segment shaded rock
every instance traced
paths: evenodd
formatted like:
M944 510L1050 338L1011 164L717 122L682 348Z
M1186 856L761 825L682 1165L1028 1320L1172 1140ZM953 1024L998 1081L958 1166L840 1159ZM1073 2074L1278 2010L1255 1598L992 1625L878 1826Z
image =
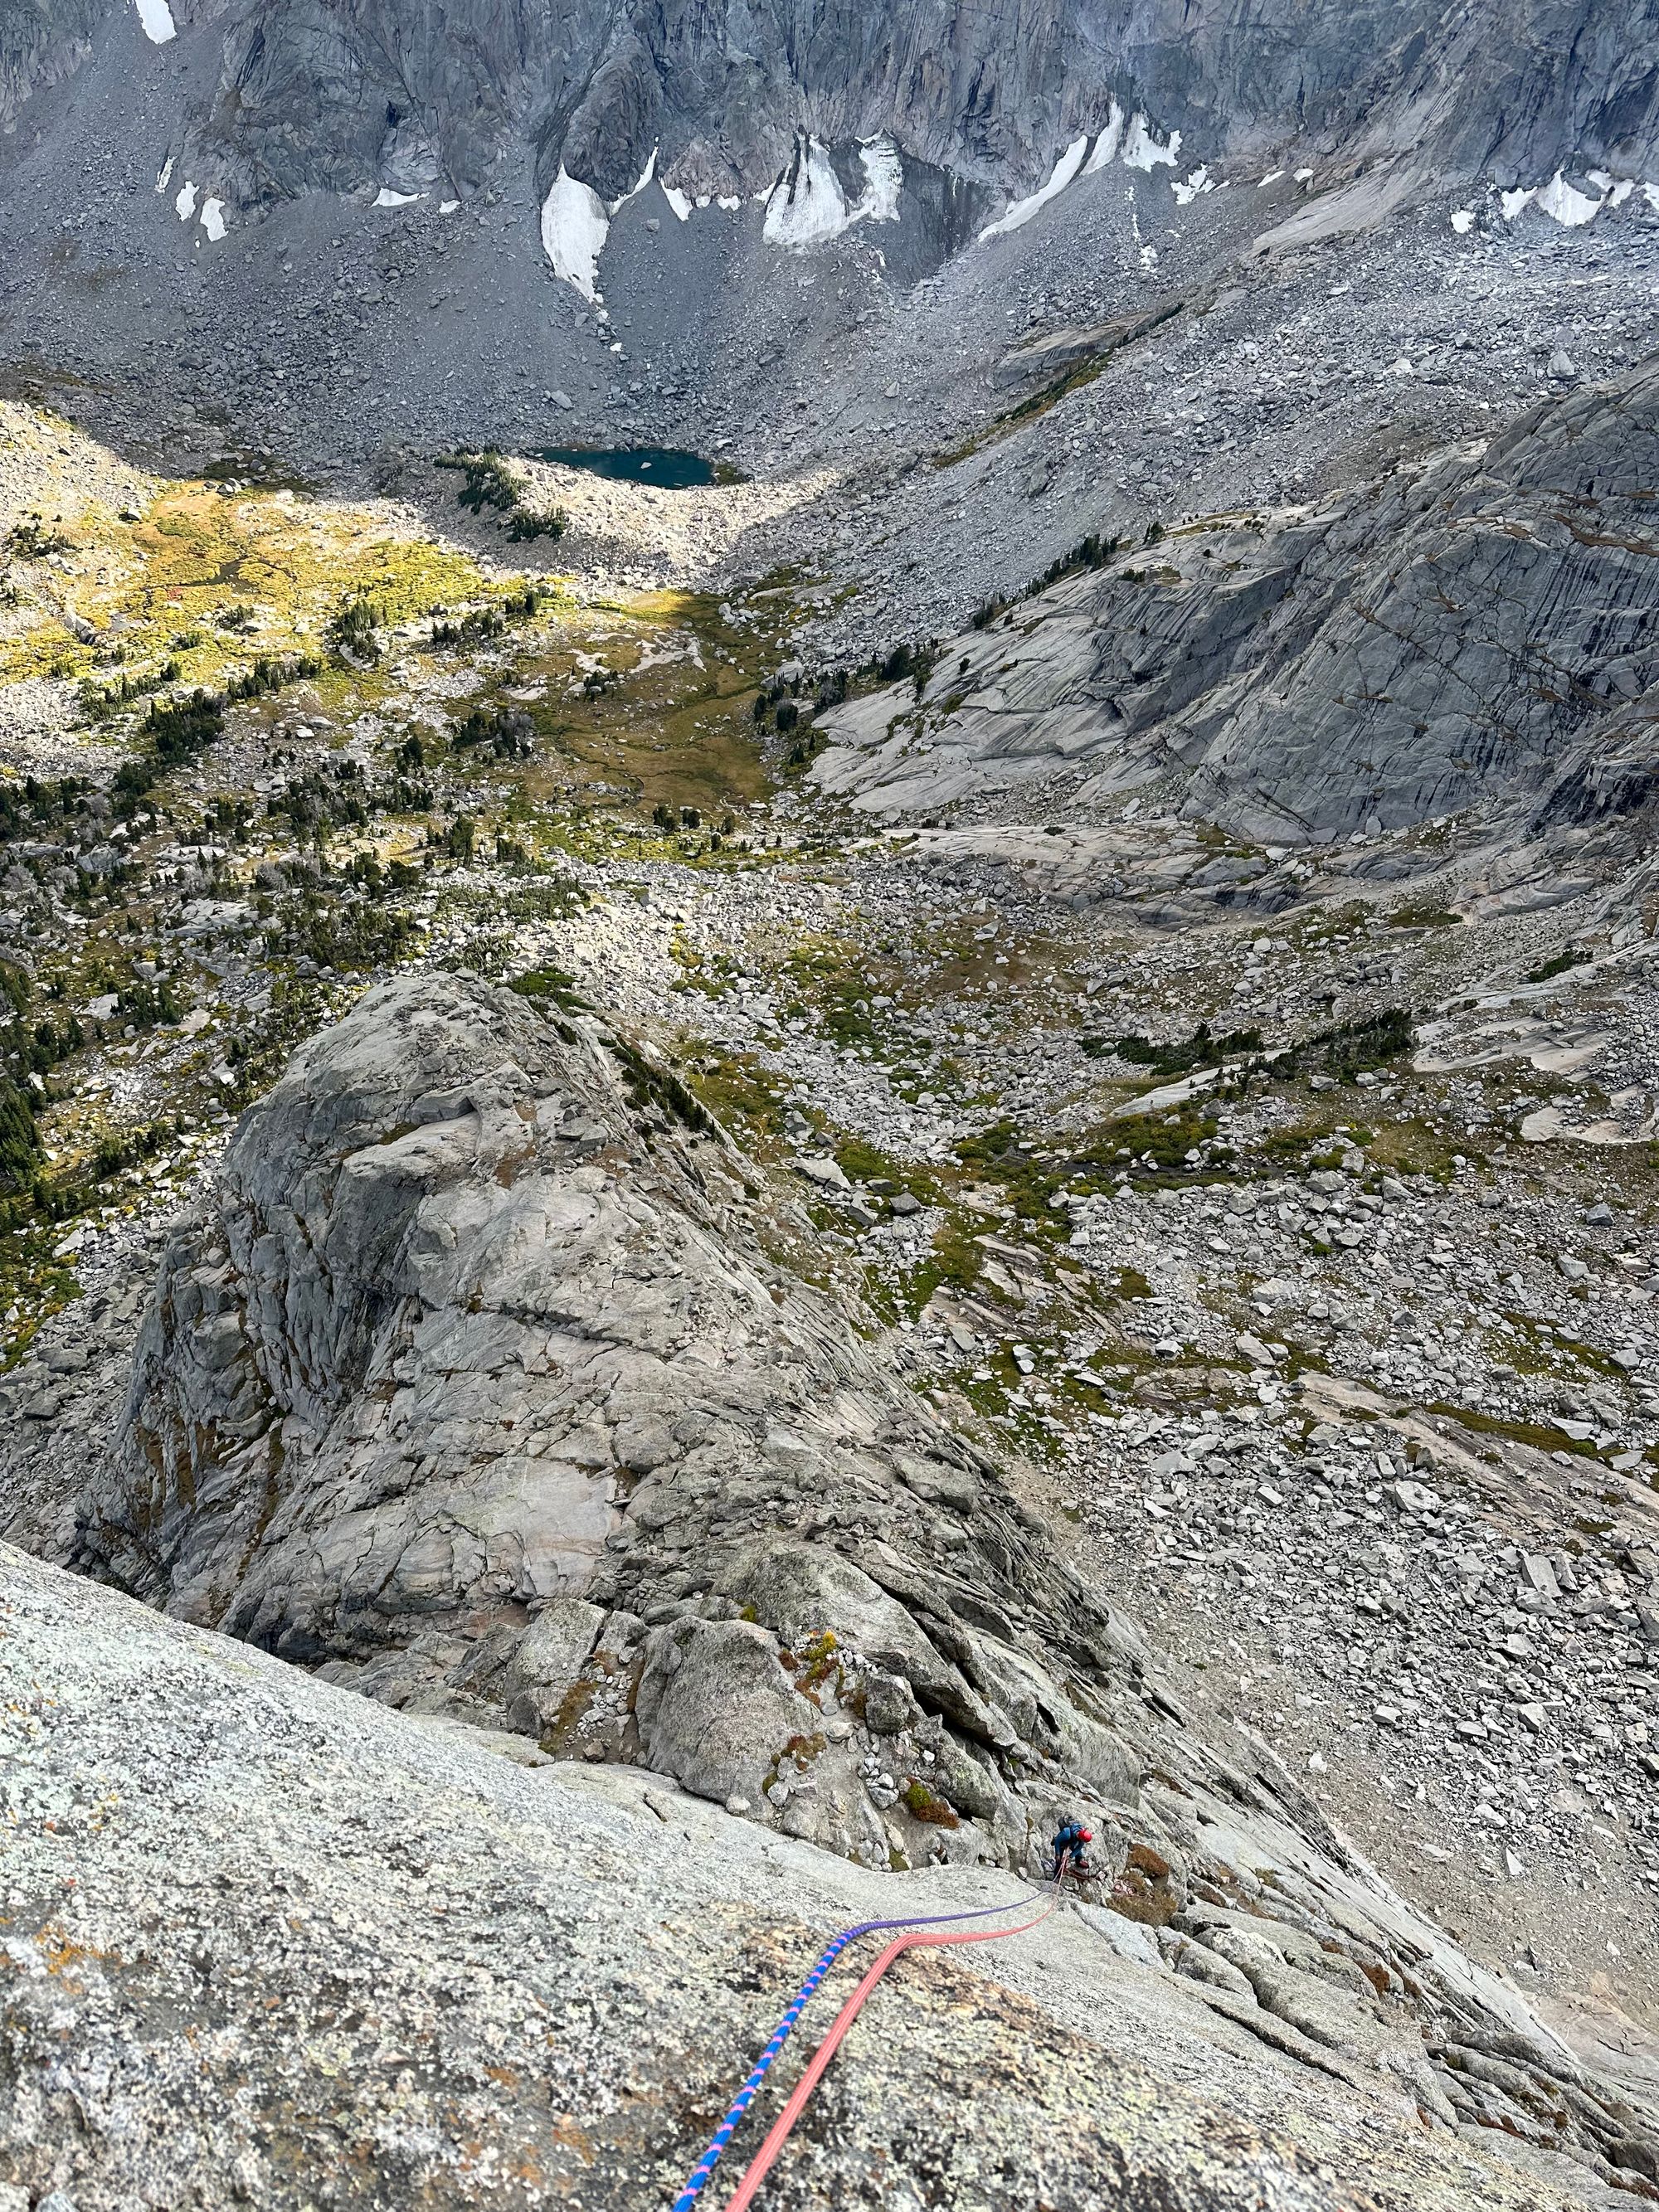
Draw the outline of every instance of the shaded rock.
M776 1641L765 1631L744 1622L711 1623L688 1620L652 1636L635 1706L643 1746L652 1765L675 1777L697 1796L721 1802L733 1796L758 1800L768 1773L791 1738L808 1733L817 1716L780 1666Z

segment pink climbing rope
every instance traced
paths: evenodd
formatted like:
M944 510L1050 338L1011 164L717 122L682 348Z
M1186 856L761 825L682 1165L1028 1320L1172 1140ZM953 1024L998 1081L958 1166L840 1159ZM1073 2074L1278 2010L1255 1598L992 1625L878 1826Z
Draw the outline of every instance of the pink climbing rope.
M1042 1911L1012 1929L933 1933L917 1929L896 1937L877 1958L842 2008L728 2202L725 2212L746 2212L800 2114L871 1992L898 1958L908 1949L995 1941L1029 1931L1050 1915L1059 1900L1069 1853L1060 1863L1053 1896Z
M859 1923L839 1931L820 1954L718 2126L705 2152L672 2204L672 2212L690 2212L731 2138L758 2092L772 2064L787 2041L808 2000L816 1992L834 1961L849 1944L867 1934L901 1929L931 1928L992 1917L1015 1910L1028 1899L1019 1899L999 1905L955 1913L928 1916L920 1915Z

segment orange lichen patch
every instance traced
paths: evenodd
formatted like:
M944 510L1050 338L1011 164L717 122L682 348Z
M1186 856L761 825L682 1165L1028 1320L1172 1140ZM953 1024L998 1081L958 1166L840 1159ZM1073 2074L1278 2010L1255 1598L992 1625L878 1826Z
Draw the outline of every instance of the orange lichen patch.
M587 2166L594 2164L596 2154L588 2134L569 2116L561 2116L554 2123L551 2132L553 2141L562 2148L571 2152Z
M121 1963L118 1954L77 1942L64 1929L49 1924L40 1931L35 1940L48 1973L68 1980L77 1966L88 1960L100 1964ZM78 1988L78 1983L70 1983L70 1986Z

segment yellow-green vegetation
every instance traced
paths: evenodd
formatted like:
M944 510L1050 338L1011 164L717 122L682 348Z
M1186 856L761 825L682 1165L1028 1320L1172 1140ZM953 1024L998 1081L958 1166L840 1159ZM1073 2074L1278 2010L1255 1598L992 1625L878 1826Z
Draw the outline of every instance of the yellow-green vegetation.
M1124 348L1181 313L1187 303L1178 298L1160 304L1147 313L1103 326L1098 343L1033 392L952 447L933 456L934 466L946 469L1007 435L1021 424L1046 415L1073 392L1097 380Z
M53 1249L64 1236L60 1224L0 1236L0 1370L9 1369L25 1356L40 1322L60 1311L81 1294L71 1261L56 1260Z
M1524 1422L1440 1401L1432 1401L1425 1410L1450 1420L1474 1432L1494 1436L1544 1453L1565 1452L1589 1458L1596 1457L1595 1446L1588 1440L1573 1439L1552 1424Z
M670 988L676 992L695 992L703 997L715 1000L728 995L734 988L743 966L735 955L722 951L706 951L690 945L678 934L671 948L671 957L679 971Z
M1519 1372L1564 1376L1567 1380L1585 1370L1622 1382L1625 1372L1608 1354L1522 1310L1510 1309L1503 1313L1512 1334L1490 1336L1489 1346Z
M1454 1139L1429 1121L1416 1116L1389 1121L1370 1139L1365 1147L1376 1170L1400 1175L1425 1175L1444 1183L1453 1176L1453 1158L1458 1155L1478 1166L1484 1163L1484 1155L1465 1134Z
M842 1049L880 1042L878 1028L872 1012L871 998L883 988L872 972L867 952L842 940L816 935L802 941L785 957L781 975L793 994L782 1002L786 1019L815 1012L824 1033Z
M838 1138L832 1146L832 1155L849 1180L908 1191L926 1205L940 1203L941 1188L939 1178L929 1170L915 1163L902 1162L860 1138Z
M742 1052L706 1049L685 1067L686 1079L715 1117L727 1127L742 1131L744 1142L763 1153L782 1135L781 1080L761 1067L754 1054Z
M516 578L487 574L471 555L407 533L370 511L283 489L238 489L190 480L154 487L138 507L82 506L14 566L21 604L0 635L0 684L50 673L82 679L95 705L137 702L162 689L216 690L253 658L324 654L307 698L316 712L336 717L391 703L432 664L452 666L456 651L475 648L482 684L471 704L487 714L507 690L540 690L526 716L555 763L508 774L490 764L504 810L556 799L614 812L617 805L667 812L672 823L645 851L705 860L722 852L738 812L769 787L751 716L756 690L781 651L793 611L787 587L756 598L762 622L734 623L714 598L664 591L582 608L544 586L543 618L502 642L499 611L520 588ZM426 635L396 635L419 623Z
M76 517L68 533L74 550L46 574L23 578L38 618L0 641L0 684L51 672L94 680L152 664L175 664L180 684L212 687L254 653L304 651L321 641L343 599L343 582L373 602L385 626L424 618L441 608L494 595L474 559L411 536L360 508L302 499L289 490L227 493L202 481L162 488L134 521L94 505ZM89 626L95 636L85 642L76 626Z
M599 605L562 620L538 641L538 650L517 654L508 678L514 697L523 701L549 757L511 774L526 804L562 801L669 815L634 848L642 857L704 859L723 852L738 813L768 793L771 783L753 731L752 703L762 672L779 650L779 633L769 623L747 628L727 620L718 600L695 594L663 592ZM526 698L534 685L544 696Z
M1422 930L1455 927L1462 923L1463 917L1427 900L1407 901L1387 915L1388 926L1398 929Z

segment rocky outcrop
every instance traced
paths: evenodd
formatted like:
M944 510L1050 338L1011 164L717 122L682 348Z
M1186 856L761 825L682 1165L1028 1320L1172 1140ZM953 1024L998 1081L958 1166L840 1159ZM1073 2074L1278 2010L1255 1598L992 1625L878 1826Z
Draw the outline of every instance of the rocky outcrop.
M1271 1751L1220 1717L1187 1712L1133 1628L1076 1575L1000 1467L954 1434L854 1333L840 1309L764 1261L744 1208L761 1180L661 1064L586 1012L543 1018L520 997L469 978L432 975L385 984L307 1047L238 1132L213 1202L176 1230L140 1341L119 1449L81 1503L77 1564L187 1622L218 1627L415 1717L506 1732L519 1754L666 1778L696 1803L869 1869L992 1863L1039 1873L1059 1814L1081 1808L1097 1835L1080 1894L1114 1948L1185 1980L1276 2049L1437 2124L1511 2128L1615 2178L1644 2172L1649 2140L1637 2115L1573 2102L1581 2077L1504 1985L1477 1970L1348 1853ZM1516 2059L1530 2087L1464 2078L1458 2051Z
M1066 1569L1001 1475L878 1364L833 1305L767 1265L742 1221L755 1174L667 1073L588 1017L543 1020L521 997L459 978L406 978L372 992L339 1027L307 1045L232 1146L214 1211L175 1237L142 1336L118 1452L81 1505L77 1562L179 1617L214 1625L393 1702L495 1718L568 1751L642 1759L696 1790L872 1862L927 1850L1019 1858L1055 1789L1076 1785L1135 1820L1143 1758L1115 1729L1141 1706L1139 1639Z
M1087 771L1089 796L1176 776L1187 814L1279 842L1325 841L1358 830L1402 828L1491 797L1535 802L1574 756L1573 785L1545 815L1571 813L1606 743L1627 757L1629 724L1659 687L1659 550L1648 508L1659 459L1659 366L1649 362L1615 382L1542 403L1482 451L1453 448L1306 513L1186 526L1079 573L940 648L926 682L889 687L825 714L814 781L873 812L930 810L965 795Z
M855 1921L973 1910L1019 1897L1008 1875L963 1869L893 1877L757 1831L662 1779L631 1770L495 1756L507 1740L387 1711L213 1634L159 1618L0 1545L0 1800L7 1830L0 1971L0 2205L120 2212L135 2204L339 2206L668 2203L828 1934ZM888 2203L988 2203L1029 2194L1062 2212L1111 2203L1178 2212L1237 2212L1267 2203L1302 2212L1632 2208L1651 2193L1652 2147L1636 2113L1522 2018L1496 2020L1481 2002L1504 1993L1427 1930L1404 1979L1350 1929L1356 1911L1332 1868L1298 1864L1281 1831L1247 1821L1237 1835L1270 1878L1232 1911L1194 1901L1162 1928L1084 1905L1011 1942L908 1959L836 2059L835 2072L765 2188L778 2212L866 2201L872 2172ZM761 2141L769 2089L732 2142L720 2189ZM809 2041L830 2019L838 1993L822 1990L800 2026Z
M107 0L53 0L50 7L33 7L9 11L0 46L0 120L9 125L32 94L71 76L89 56L96 32L107 13Z

